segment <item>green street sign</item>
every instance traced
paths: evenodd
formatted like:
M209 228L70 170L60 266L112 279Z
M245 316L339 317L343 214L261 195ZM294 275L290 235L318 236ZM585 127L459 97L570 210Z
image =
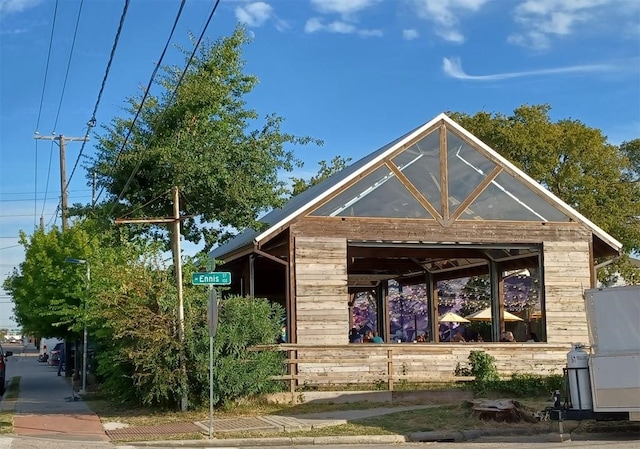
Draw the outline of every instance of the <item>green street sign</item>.
M231 284L231 272L199 272L192 274L192 285L227 285Z

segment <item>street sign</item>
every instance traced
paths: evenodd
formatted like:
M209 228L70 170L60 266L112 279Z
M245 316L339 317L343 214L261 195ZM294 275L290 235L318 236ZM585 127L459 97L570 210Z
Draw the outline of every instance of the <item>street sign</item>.
M231 272L198 272L192 274L192 285L227 285L231 284Z

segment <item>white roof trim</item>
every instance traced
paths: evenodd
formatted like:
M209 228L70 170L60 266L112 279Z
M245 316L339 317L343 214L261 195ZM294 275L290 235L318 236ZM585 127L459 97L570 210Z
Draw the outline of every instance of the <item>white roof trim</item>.
M406 136L370 162L319 195L312 200L280 220L255 238L253 243L258 244L297 216L304 210L321 201L362 173L414 138L442 120L448 125L490 154L506 167L520 176L536 191L550 200L558 207L570 216L581 222L591 229L593 233L613 247L619 250L624 246L618 241L552 193L544 188L540 184L457 123L445 114L441 113L433 119Z

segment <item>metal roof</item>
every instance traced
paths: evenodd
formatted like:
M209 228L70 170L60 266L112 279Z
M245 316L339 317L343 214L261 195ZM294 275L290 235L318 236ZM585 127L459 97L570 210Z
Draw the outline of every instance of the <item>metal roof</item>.
M325 197L325 193L334 191L336 187L350 179L352 174L359 172L371 162L387 152L390 148L395 147L398 142L413 134L415 129L366 156L320 183L313 186L290 199L282 208L272 210L259 220L270 227L262 235L268 235L270 230L275 225L284 221L288 217L297 215L296 212ZM247 229L222 245L213 249L209 254L209 258L218 258L250 245L255 241L258 242L264 238L258 230Z

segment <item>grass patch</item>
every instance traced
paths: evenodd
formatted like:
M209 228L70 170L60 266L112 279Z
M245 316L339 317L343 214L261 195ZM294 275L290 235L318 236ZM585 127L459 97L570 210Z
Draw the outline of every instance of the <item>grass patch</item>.
M20 376L13 376L8 389L5 393L3 400L2 408L0 410L0 434L13 433L13 426L14 406L18 397L20 381Z
M439 407L394 413L377 417L367 418L343 425L314 429L306 431L267 433L263 432L241 433L220 432L215 434L216 438L224 439L235 438L290 437L312 437L335 436L368 435L390 435L395 434L404 435L416 432L437 431L459 431L464 430L493 428L497 426L518 429L528 428L532 433L539 431L547 431L550 423L516 423L512 424L481 421L474 417L470 408L465 405L449 405Z
M135 426L155 425L191 421L209 421L209 407L184 412L140 407L136 407L129 404L115 404L99 394L88 393L82 397L86 403L100 418L102 422L120 422ZM382 406L387 407L398 407L424 403L420 401L398 401L391 403L370 402L366 401L351 403L307 403L295 405L269 403L263 399L248 399L217 408L214 412L214 419L271 415L295 415L335 411L372 409Z
M502 427L517 429L528 428L531 432L548 431L549 423L517 423L511 424L482 421L475 417L472 410L461 401L455 405L446 404L438 407L393 413L381 416L358 420L347 424L294 432L216 432L214 437L224 439L237 438L286 437L306 437L403 434L436 430L441 431L453 431ZM364 401L353 403L305 403L296 405L268 403L265 399L247 399L216 409L214 413L214 431L216 419L270 415L298 415L302 414L351 410L362 410L380 407L396 407L420 404L424 404L424 399L381 403ZM165 424L179 422L209 422L209 408L184 412L135 407L129 404L117 405L96 393L84 395L84 400L96 412L103 422L120 422L135 426L144 426ZM520 408L531 412L541 410L550 405L549 397L534 396L526 398L519 398ZM174 439L178 440L206 438L201 435L179 434L181 435L152 437L144 439ZM498 393L492 392L491 396L500 397Z
M13 432L13 411L2 410L0 413L0 434L5 434Z
M17 399L19 394L20 380L20 376L14 376L11 380L9 387L5 395L3 400L9 402L15 402Z

